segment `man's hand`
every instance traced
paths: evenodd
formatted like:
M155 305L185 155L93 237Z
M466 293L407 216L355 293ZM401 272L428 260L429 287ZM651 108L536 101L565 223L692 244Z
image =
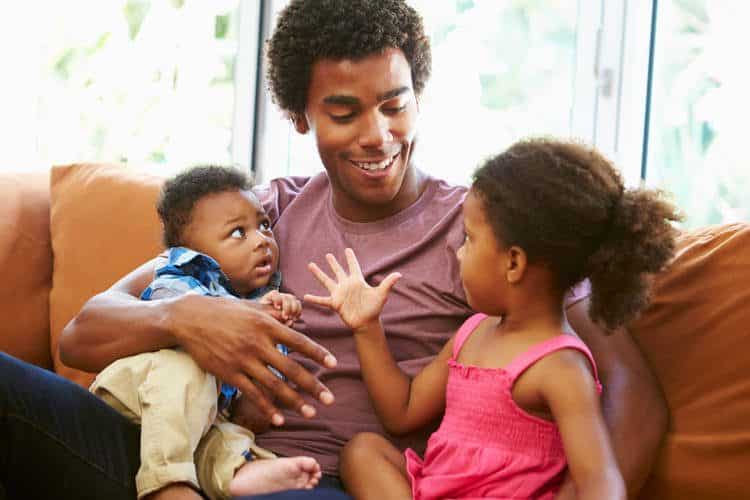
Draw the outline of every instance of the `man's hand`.
M264 388L284 406L295 410L307 418L315 416L315 409L304 401L300 394L268 369L269 364L285 375L289 382L325 404L332 404L334 396L322 383L295 361L281 354L275 346L280 343L328 368L336 366L336 359L330 352L304 335L287 327L262 310L269 307L250 301L216 297L207 297L190 294L171 300L166 321L178 344L190 354L200 366L223 381L238 387L247 401L254 403L262 414L274 425L283 425L283 417L274 404L253 382Z
M302 309L301 303L294 295L283 293L273 290L260 298L259 303L265 305L270 305L274 311L272 314L278 320L291 327L296 319L300 316Z
M266 432L270 426L269 420L265 414L261 412L254 402L243 394L233 402L231 413L231 419L233 423L244 427L250 430L256 434L260 434ZM272 400L272 396L264 389L259 386L259 390L263 392L266 397Z

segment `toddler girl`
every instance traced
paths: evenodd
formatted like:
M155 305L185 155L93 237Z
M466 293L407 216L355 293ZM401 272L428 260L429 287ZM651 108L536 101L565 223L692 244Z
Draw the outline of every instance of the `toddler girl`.
M480 498L553 499L569 471L579 499L625 499L626 493L600 409L600 386L591 352L571 331L564 314L564 297L573 285L588 277L591 289L590 317L608 329L620 328L647 304L649 276L663 268L673 254L675 209L656 192L640 189L625 189L621 177L609 161L594 150L572 143L537 138L518 143L480 166L463 206L466 240L457 253L462 281L469 304L479 313L469 318L434 360L412 380L403 373L389 351L379 315L400 274L394 272L373 288L365 282L353 251L346 249L347 273L330 253L327 258L334 276L330 277L312 262L309 267L331 296L305 296L305 300L334 310L353 331L365 383L383 426L394 435L409 433L443 416L439 429L430 437L423 460L412 449L403 454L378 434L359 434L345 447L340 471L346 487L357 498Z

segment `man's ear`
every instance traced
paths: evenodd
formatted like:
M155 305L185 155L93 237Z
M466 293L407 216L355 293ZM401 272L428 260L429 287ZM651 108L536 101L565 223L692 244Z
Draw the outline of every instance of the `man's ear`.
M509 284L518 284L522 279L525 273L527 266L527 256L524 250L517 246L513 246L507 249L506 274L506 279Z
M309 124L306 117L303 113L290 113L290 118L294 126L296 131L301 134L305 134L310 130Z

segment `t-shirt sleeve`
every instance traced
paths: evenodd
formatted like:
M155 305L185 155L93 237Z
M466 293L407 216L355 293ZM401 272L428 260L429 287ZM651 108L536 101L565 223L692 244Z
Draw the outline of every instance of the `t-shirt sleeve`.
M564 297L564 306L566 310L579 302L587 298L591 295L591 285L589 279L585 279L572 287Z
M291 203L304 187L310 179L309 177L284 177L271 180L268 184L259 185L253 188L254 192L263 206L271 221L272 226L274 226L287 206Z

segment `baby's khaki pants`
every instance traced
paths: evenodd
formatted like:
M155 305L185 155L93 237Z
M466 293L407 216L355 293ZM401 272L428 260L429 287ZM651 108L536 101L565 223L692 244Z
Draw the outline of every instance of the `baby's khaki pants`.
M156 352L145 353L121 359L111 364L97 376L89 390L126 417L141 425L141 466L136 476L138 499L174 482L188 483L200 489L212 499L229 498L228 486L238 468L245 464L248 451L255 458L274 458L274 454L255 445L253 432L217 417L218 384L216 378L202 370L186 352L176 349L164 349Z

